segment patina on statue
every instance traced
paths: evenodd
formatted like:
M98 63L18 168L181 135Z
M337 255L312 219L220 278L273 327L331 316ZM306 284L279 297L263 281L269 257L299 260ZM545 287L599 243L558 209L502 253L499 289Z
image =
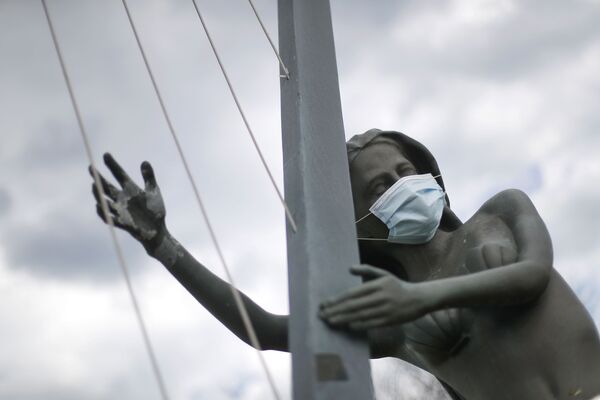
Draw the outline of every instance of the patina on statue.
M551 239L543 222L529 198L521 191L508 189L489 199L467 222L462 223L451 210L447 195L439 224L431 239L419 244L406 244L388 241L389 226L368 211L374 203L403 177L430 173L442 189L444 184L435 159L424 146L400 132L372 130L354 137L347 144L357 227L362 265L351 267L351 272L364 277L364 284L323 302L320 317L335 329L367 330L372 357L398 357L428 371L441 381L453 398L471 400L520 399L589 399L600 393L600 342L594 322L573 292L553 267ZM201 304L242 340L249 341L228 285L196 260L172 237L165 225L165 208L150 163L144 162L141 168L146 188L139 188L108 153L104 161L123 189L118 189L102 178L102 182L116 226L127 231L144 246L148 254L159 260ZM263 349L287 351L287 316L271 314L243 296ZM96 200L100 196L94 187ZM104 219L98 204L98 214Z

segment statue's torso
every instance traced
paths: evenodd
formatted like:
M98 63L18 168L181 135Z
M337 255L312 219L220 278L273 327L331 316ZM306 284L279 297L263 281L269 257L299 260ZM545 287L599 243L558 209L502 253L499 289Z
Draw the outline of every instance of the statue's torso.
M531 303L514 306L496 306L439 310L403 326L404 340L401 357L433 373L461 392L468 399L539 399L543 398L584 399L600 391L600 346L596 329L586 310L557 272L553 270L548 286L542 295ZM511 264L517 260L518 249L511 231L501 219L487 213L477 213L458 230L449 234L446 255L439 265L428 265L431 270L429 279L438 279L467 274Z

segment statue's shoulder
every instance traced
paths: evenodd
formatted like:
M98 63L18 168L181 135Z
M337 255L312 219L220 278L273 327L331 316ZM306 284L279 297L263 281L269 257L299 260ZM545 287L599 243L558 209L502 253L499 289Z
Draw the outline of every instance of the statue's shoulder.
M513 217L518 215L529 214L538 215L536 208L528 195L523 190L511 188L512 189L505 189L493 196L482 205L478 212L484 214L490 214L494 216L507 217Z

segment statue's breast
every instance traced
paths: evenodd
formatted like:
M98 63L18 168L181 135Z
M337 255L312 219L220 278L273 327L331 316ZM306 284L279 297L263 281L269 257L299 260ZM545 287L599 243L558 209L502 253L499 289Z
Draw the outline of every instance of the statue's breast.
M427 280L441 279L479 272L508 265L518 260L517 248L512 234L506 225L497 218L476 219L465 225L461 233L455 236L452 244L453 250L438 269L433 268ZM425 358L430 362L440 362L459 353L470 341L473 325L475 318L475 313L470 308L449 308L435 311L404 325L405 337L405 343L409 351Z

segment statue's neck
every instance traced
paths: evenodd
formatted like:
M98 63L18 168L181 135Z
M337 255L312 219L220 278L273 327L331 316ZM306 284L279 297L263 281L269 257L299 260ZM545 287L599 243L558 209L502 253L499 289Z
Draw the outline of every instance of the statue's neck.
M452 236L452 232L446 232L438 229L434 237L427 243L420 245L409 245L390 243L386 243L385 250L391 259L397 262L402 268L409 281L414 282L424 281L441 270L442 264L447 257L449 249L449 243Z
M415 282L423 281L437 274L448 260L450 252L450 242L455 233L463 224L447 205L444 212L440 226L431 241L422 245L408 245L392 243L383 241L373 242L362 242L361 256L363 261L388 270L404 279Z

